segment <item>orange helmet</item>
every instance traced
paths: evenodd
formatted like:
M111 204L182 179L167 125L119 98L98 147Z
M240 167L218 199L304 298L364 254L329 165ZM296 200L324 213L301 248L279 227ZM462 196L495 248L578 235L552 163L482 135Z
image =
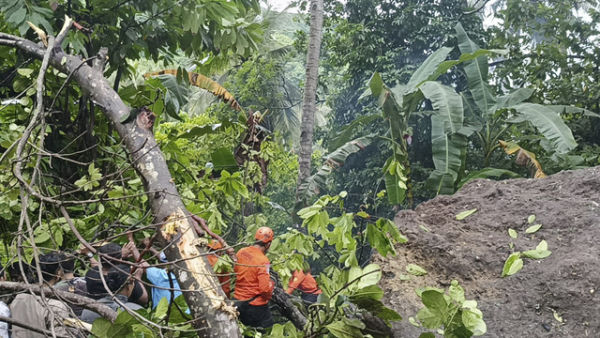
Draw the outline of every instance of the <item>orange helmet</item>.
M272 241L274 237L274 233L272 229L268 227L260 227L257 231L255 235L255 239L263 243L268 243Z
M214 250L218 250L223 248L223 246L219 241L212 239L214 240L208 241L210 242L206 245L210 248Z

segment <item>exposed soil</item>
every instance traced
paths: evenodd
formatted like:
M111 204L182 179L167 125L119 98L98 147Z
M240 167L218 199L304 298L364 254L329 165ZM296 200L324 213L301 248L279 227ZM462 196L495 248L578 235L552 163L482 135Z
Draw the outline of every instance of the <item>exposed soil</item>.
M422 331L409 323L408 318L415 315L422 305L414 290L419 287L432 286L446 289L452 279L458 280L465 290L467 299L477 300L488 328L487 337L600 337L600 208L600 167L588 169L562 172L543 179L517 179L501 181L474 180L452 196L441 196L420 205L414 210L406 210L398 213L395 220L401 231L409 237L409 243L397 246L398 256L385 258L375 257L385 273L380 284L385 292L384 302L403 316L403 321L394 324L395 337L417 337ZM524 268L514 275L500 278L504 262L511 252L509 245L513 241L515 251L532 250L544 238L553 254L542 260L524 259ZM402 280L408 274L405 269L408 263L418 264L429 272L426 276ZM536 215L536 222L544 226L535 234L526 234L528 215ZM456 220L457 213L477 207L477 212L461 221ZM512 239L508 234L509 227L518 230L518 239ZM562 321L555 319L554 311Z

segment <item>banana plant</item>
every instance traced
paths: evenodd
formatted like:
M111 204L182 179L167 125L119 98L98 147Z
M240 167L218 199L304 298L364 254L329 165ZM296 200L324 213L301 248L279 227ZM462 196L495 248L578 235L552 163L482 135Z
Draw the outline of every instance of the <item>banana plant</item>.
M408 124L411 114L420 108L425 99L430 100L434 109L432 117L432 150L435 169L431 174L430 181L438 193L452 193L454 184L459 178L466 151L467 138L476 130L472 125L465 124L463 98L451 87L442 84L436 80L451 68L459 64L476 60L482 56L493 53L504 53L504 50L485 50L479 49L471 53L463 53L458 60L445 60L454 48L442 47L429 56L410 78L407 84L389 88L384 84L380 75L376 72L369 81L369 92L377 99L382 111L382 115L389 123L389 136L385 138L390 142L393 153L384 166L384 179L389 202L394 205L402 203L408 197L408 205L412 204L410 177L410 164L408 160L408 143L412 135L412 131Z
M417 70L406 85L390 89L384 85L379 74L374 74L369 83L370 91L378 100L383 112L383 116L390 122L390 139L394 153L384 169L385 181L390 203L397 204L403 202L405 186L410 190L410 184L406 184L409 176L409 166L406 149L411 132L408 122L411 113L417 111L425 100L429 100L434 110L431 116L432 126L431 136L433 160L435 168L429 178L429 185L439 194L452 194L463 177L467 150L468 138L475 134L480 141L485 153L484 167L488 167L491 153L500 146L499 141L511 125L522 123L531 125L546 139L551 143L556 153L563 154L573 150L577 145L571 131L560 116L561 112L582 112L587 115L594 114L583 109L566 106L555 106L524 102L533 95L533 90L526 88L518 89L504 96L495 96L488 84L488 55L495 53L506 53L502 50L482 50L472 41L459 23L456 27L458 47L462 55L458 60L445 60L453 48L444 47L433 53ZM438 77L460 63L467 78L467 91L458 94L455 89L436 81ZM402 172L387 170L395 162L401 163ZM499 171L487 169L479 174L499 175Z

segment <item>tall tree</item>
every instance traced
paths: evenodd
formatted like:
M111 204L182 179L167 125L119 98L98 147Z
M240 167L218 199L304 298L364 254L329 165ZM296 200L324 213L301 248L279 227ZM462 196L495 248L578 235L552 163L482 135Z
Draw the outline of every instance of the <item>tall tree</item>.
M296 201L297 207L301 203L303 192L305 188L304 184L311 173L311 163L312 147L314 127L314 116L316 108L316 94L318 78L318 72L320 49L322 36L323 16L323 0L311 0L310 5L310 10L311 16L310 23L309 44L307 53L306 76L303 100L302 119L300 141L299 171L296 195Z

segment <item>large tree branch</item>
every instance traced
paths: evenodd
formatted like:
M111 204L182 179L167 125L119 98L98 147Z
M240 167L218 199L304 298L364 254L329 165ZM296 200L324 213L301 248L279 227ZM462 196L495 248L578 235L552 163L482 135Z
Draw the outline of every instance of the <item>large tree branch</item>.
M103 317L113 322L117 318L117 313L109 307L100 303L96 300L69 292L56 290L48 287L36 285L15 282L1 281L0 284L0 290L5 290L13 292L28 291L39 295L43 293L45 297L53 298L67 302L98 313Z
M164 157L152 133L153 113L145 111L133 119L129 119L130 110L99 71L83 63L80 57L67 54L59 48L54 48L49 60L50 65L66 74L73 73L73 77L84 91L89 93L90 97L95 104L103 109L105 115L109 119L122 140L134 167L144 182L144 188L148 195L151 206L162 240L165 245L172 239L178 240L175 244L167 247L165 253L169 261L176 262L178 269L174 269L180 286L184 295L195 319L194 325L201 337L239 337L239 329L237 325L235 308L226 301L224 294L206 258L201 256L206 250L196 246L197 237L192 227L192 222L178 193ZM0 44L13 46L39 59L43 59L46 49L31 41L1 33Z

